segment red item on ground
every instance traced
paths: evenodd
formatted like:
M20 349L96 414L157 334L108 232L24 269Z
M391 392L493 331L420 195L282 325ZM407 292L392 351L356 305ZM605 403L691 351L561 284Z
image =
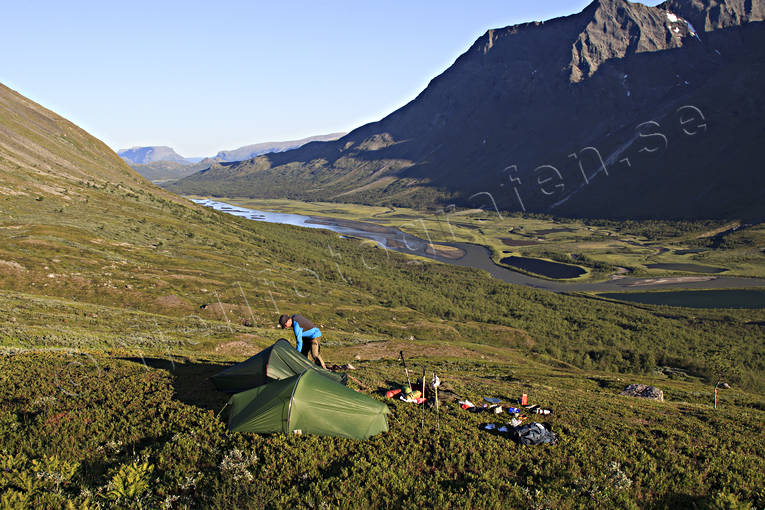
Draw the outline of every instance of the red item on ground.
M525 394L523 394L521 398L521 405L527 405L527 395Z
M386 392L386 396L387 398L391 398L400 393L401 393L402 390L400 389L393 389L395 390L390 390Z

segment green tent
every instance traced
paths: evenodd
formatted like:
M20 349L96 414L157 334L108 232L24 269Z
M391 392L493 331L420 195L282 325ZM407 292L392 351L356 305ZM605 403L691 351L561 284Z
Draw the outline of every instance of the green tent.
M233 395L229 401L230 406L229 427L231 431L262 433L295 433L345 437L362 440L388 430L386 415L390 412L387 405L346 387L312 370L306 370L301 374L282 380L273 382Z
M280 339L275 343L254 356L215 375L211 378L218 390L229 393L235 393L259 386L272 381L285 379L310 369L342 384L346 384L346 374L335 373L324 369L312 363L285 339Z

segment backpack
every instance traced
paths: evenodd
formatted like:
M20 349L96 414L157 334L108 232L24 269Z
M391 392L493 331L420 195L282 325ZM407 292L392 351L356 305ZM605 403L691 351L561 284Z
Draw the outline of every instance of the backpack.
M511 438L520 444L524 445L553 444L557 443L557 435L540 423L535 422L517 427L510 431Z

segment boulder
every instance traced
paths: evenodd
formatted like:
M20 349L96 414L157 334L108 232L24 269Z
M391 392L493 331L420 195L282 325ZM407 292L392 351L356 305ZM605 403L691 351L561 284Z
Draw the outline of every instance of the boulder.
M621 395L652 399L659 401L664 401L663 391L655 387L641 384L630 384L619 394Z

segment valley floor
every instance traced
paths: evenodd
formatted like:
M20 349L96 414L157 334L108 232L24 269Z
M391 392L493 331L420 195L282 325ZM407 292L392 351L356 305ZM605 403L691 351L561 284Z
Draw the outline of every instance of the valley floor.
M292 200L232 198L213 199L258 210L327 217L366 222L398 228L409 234L440 243L459 242L479 244L490 248L494 262L502 265L502 259L514 255L561 262L581 267L586 271L580 276L565 281L602 281L627 275L646 277L664 277L721 275L765 278L765 225L746 225L742 228L741 222L700 221L696 222L675 222L647 221L628 224L521 215L492 210L490 203L484 209L425 211L410 209L340 203L306 202ZM724 234L717 242L714 236Z

